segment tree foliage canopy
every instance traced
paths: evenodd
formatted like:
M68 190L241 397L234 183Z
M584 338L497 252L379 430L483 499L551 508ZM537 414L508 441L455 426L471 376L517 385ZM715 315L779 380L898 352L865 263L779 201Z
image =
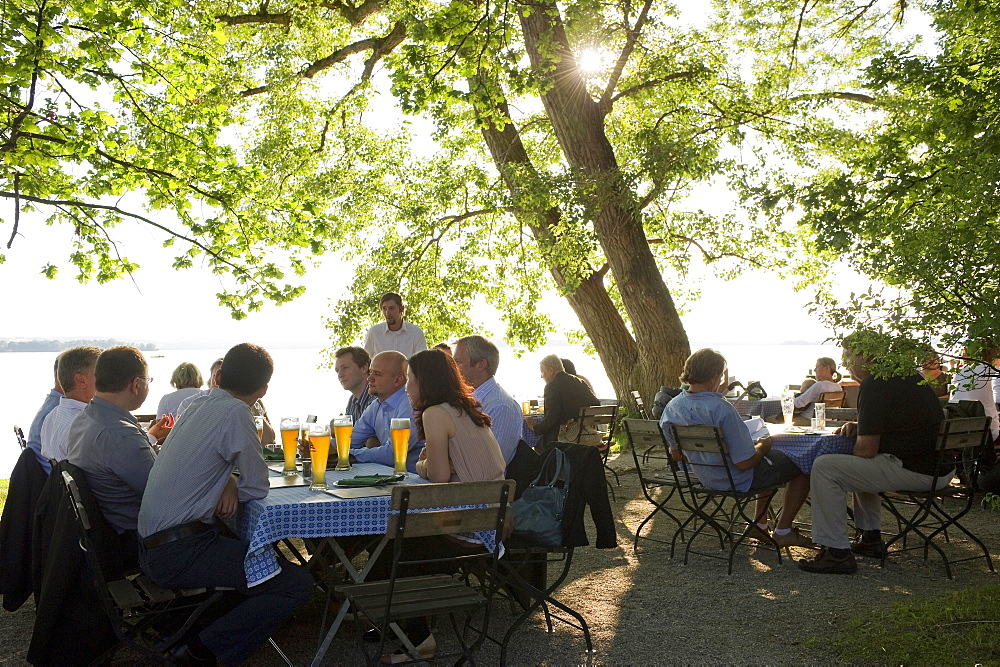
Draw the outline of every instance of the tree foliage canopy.
M229 1L10 0L0 30L9 52L0 79L6 116L0 129L0 196L12 201L15 227L20 212L38 210L75 229L74 263L81 278L112 279L136 267L116 252L110 227L129 219L160 226L184 243L175 266L186 267L202 254L215 272L233 274L233 287L218 296L235 314L292 298L303 288L285 280L333 250L357 265L356 279L331 322L337 341L351 340L375 316L377 296L388 288L406 292L412 316L435 339L474 331L468 308L481 298L504 314L509 340L535 346L554 325L536 306L540 291L553 285L566 294L619 390L672 383L689 348L667 284L683 293L691 262L712 264L728 275L746 266L782 268L800 234L782 221L774 196L749 213L693 208L685 200L695 188L736 188L759 203L766 173L780 171L818 137L845 143L850 135L834 122L840 106L872 101L853 87L858 65L883 49L902 3L884 0L860 6L846 0L808 2L731 0L693 18L669 2L619 0L432 2L420 0ZM411 126L385 110L387 86L402 111L420 121ZM120 205L138 194L146 212Z

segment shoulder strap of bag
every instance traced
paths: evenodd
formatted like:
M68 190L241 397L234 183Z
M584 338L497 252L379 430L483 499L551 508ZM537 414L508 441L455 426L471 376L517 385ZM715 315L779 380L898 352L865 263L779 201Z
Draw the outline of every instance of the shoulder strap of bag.
M568 462L565 455L561 450L554 448L546 457L543 462L538 474L530 486L554 486L559 479L561 478L564 464L568 467ZM555 469L550 477L546 474L554 464ZM567 482L568 480L568 470L567 472Z

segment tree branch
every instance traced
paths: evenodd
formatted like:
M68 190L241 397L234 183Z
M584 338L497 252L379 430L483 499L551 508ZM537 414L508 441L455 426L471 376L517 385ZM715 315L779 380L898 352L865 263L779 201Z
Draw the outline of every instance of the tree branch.
M20 198L19 181L20 173L15 172L14 177L14 202L15 206L14 215L13 230L7 245L7 250L11 249L13 241L17 234L19 225L20 207Z
M627 36L626 41L618 58L614 69L610 75L604 91L599 101L600 107L607 113L613 102L612 93L617 86L624 69L630 58L647 17L653 0L645 0L635 24L631 29L627 29ZM627 15L625 19L627 28Z
M821 100L836 99L859 102L879 106L883 104L871 96L863 94L847 92L831 91L820 93L810 93L798 95L790 99L790 103L801 101L818 99Z
M228 26L254 24L274 24L289 27L291 19L291 12L273 13L266 13L263 8L257 13L253 14L231 15L222 14L215 17L220 21Z
M295 75L301 78L311 78L322 71L342 62L351 55L368 50L372 51L371 57L367 60L362 78L363 82L369 80L375 64L384 56L389 53L405 39L406 33L406 25L400 20L394 26L391 32L383 37L376 37L364 39L342 47L329 55L312 63ZM238 96L245 98L265 92L270 88L267 84L242 91Z
M686 71L679 72L663 77L652 79L625 89L620 92L609 99L607 103L610 106L622 98L643 90L657 86L664 83L679 79L691 79L701 72L698 71Z
M59 207L68 206L84 209L104 210L141 221L165 232L171 236L184 241L196 247L219 262L228 266L235 272L244 276L251 282L266 292L266 287L262 285L244 268L228 260L215 251L199 241L174 231L163 225L141 215L127 211L116 206L107 205L71 200L56 200L20 194L21 199L37 203ZM0 190L0 197L8 198L15 198L15 193Z
M366 0L357 6L350 5L345 2L341 2L334 0L325 0L319 4L325 8L334 10L338 12L350 23L354 26L360 25L368 16L381 10L386 4L385 0Z

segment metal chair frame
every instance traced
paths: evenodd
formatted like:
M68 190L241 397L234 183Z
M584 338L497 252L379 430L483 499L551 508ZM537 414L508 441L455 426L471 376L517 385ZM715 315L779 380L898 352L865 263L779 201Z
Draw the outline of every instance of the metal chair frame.
M683 530L683 523L666 505L680 489L677 476L674 471L678 463L671 457L668 444L657 421L646 419L624 419L623 421L643 494L654 507L647 517L637 527L633 544L634 551L638 553L639 539L645 539L665 544L673 541L641 535L643 528L661 512L676 524L678 532ZM645 472L644 467L651 464L665 463L661 472ZM657 489L668 489L666 495L660 499L653 498ZM640 461L638 450L643 445L648 446ZM657 456L651 455L658 447L663 454ZM683 541L683 531L681 537Z
M221 589L168 589L160 586L144 575L110 581L106 579L98 552L99 546L91 535L97 528L85 506L80 489L85 480L74 478L69 471L62 471L62 481L75 515L80 535L79 544L96 587L101 607L111 624L119 643L102 657L110 658L122 644L155 662L168 663L163 653L181 641L201 614L222 596ZM178 625L173 622L174 631L167 633L153 627L155 621L162 619L165 614L175 614L187 610L187 617Z
M699 425L681 426L671 423L670 428L674 443L686 461L689 452L700 452L715 455L720 459L718 463L699 463L695 465L724 469L729 482L729 488L724 490L711 489L703 485L694 474L690 465L678 465L674 470L678 486L684 487L679 496L691 513L671 540L671 557L673 557L677 536L690 524L696 525L686 544L684 560L686 566L690 553L729 561L727 574L731 574L736 549L745 542L756 523L763 517L747 515L747 508L762 493L770 492L772 497L782 485L777 485L745 491L738 491L733 480L727 444L721 431L717 426ZM691 549L695 541L707 528L714 530L720 542L720 549L724 549L727 541L731 544L728 556ZM762 547L776 551L779 565L782 561L780 546L768 535L769 544ZM726 504L731 499L733 506L727 511ZM741 532L736 532L740 524L745 525Z
M892 491L880 493L882 504L897 520L900 531L886 543L887 555L923 548L923 559L927 561L931 547L942 557L948 579L953 579L952 564L984 558L991 572L996 572L989 551L979 538L959 522L973 508L976 492L972 482L976 478L977 460L982 448L991 444L990 417L971 417L945 420L941 423L937 444L938 460L931 489L937 487L939 480L957 469L963 473L944 489L925 491ZM982 553L950 559L935 539L943 535L945 542L950 542L947 532L948 527L957 529L972 541ZM921 538L918 546L906 546L906 539L912 533ZM945 506L948 500L959 502L955 511ZM901 541L903 546L888 554L889 547ZM888 557L884 557L882 561L883 568Z
M15 436L17 440L22 451L27 448L27 444L22 430L19 426L14 426L13 428Z

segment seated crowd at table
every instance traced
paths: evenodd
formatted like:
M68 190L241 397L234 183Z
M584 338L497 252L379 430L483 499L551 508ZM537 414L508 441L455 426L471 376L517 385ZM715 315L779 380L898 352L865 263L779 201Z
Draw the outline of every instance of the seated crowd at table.
M275 442L275 433L262 403L275 365L261 346L243 342L212 363L206 391L198 368L182 363L170 381L176 390L164 396L147 430L132 415L146 402L151 380L143 353L132 347L74 348L59 355L54 371L55 385L29 429L28 445L47 474L53 461L65 460L81 469L107 522L117 535L126 561L164 587L228 586L236 590L210 623L173 649L169 660L185 664L238 664L246 659L311 596L312 578L304 567L281 559L278 573L261 583L248 587L244 563L249 544L225 525L243 503L269 495L269 472L261 447ZM772 494L759 494L751 537L774 541L780 547L817 548L816 556L798 561L801 570L814 573L851 573L857 569L855 555L881 557L885 550L880 531L879 491L928 488L933 480L934 445L942 410L934 389L918 375L880 379L870 375L871 360L855 351L850 336L843 341L845 366L858 383L857 422L844 425L839 433L854 440L852 453L821 455L805 473L767 437L754 441L737 409L723 395L729 383L726 358L712 349L698 350L687 359L680 381L687 388L667 403L659 420L677 460L681 460L668 425L718 425L728 445L734 490L744 492L785 485L783 503L772 531L766 516ZM566 437L564 429L587 406L600 404L588 382L554 354L540 360L540 376L545 383L543 415L530 415L495 381L500 351L488 339L475 334L429 349L421 328L407 321L401 295L387 292L380 303L384 320L367 331L363 345L336 350L334 371L350 398L342 410L353 417L350 461L394 465L390 420L413 419L406 468L431 482L471 482L503 479L523 439L534 440L540 453ZM836 362L826 357L816 360L815 381L794 399L797 411L811 411L822 394L841 390ZM704 465L713 454L689 454L687 463L708 488L727 489L731 479ZM406 545L411 554L483 547L440 538L420 538ZM424 656L432 657L435 643L425 619L414 619L404 629ZM807 498L811 498L813 532L809 539L792 524ZM848 537L847 493L854 494L854 522L860 532L854 542ZM384 555L371 570L376 576L387 571ZM260 433L253 417L265 416Z

